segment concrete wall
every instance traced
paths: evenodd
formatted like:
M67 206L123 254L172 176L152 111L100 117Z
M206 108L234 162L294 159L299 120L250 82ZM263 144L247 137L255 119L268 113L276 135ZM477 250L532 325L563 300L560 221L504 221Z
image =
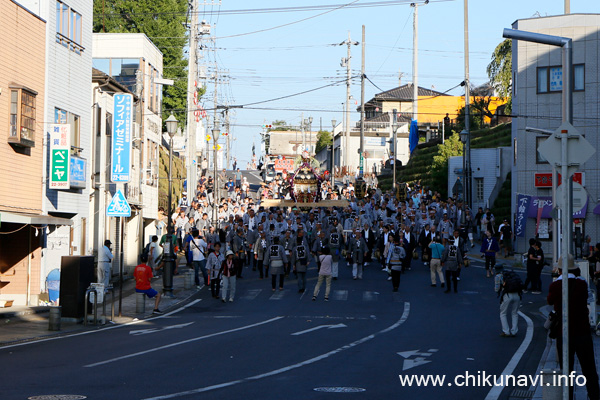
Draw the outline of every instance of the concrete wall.
M557 129L561 123L561 92L537 94L537 67L561 66L561 49L550 46L524 42L513 42L513 113L522 116L514 120L512 126L513 147L516 143L516 161L512 167L512 211L514 215L517 193L541 196L551 196L550 189L538 189L534 187L534 173L550 173L552 168L548 163L536 163L536 137L541 135L524 132L527 126L553 130ZM519 20L513 24L513 28L523 30L573 38L573 64L585 64L585 90L573 93L574 126L590 141L595 149L599 149L600 139L598 135L600 106L598 99L600 88L600 77L598 66L600 59L600 14L573 14L558 16ZM595 155L579 169L586 172L586 189L590 197L590 204L585 220L585 233L590 235L594 244L600 237L599 217L592 212L600 195L600 158ZM524 251L527 247L527 240L535 234L535 219L528 219L526 237L517 239L517 251ZM550 240L544 240L542 249L547 253L552 252Z

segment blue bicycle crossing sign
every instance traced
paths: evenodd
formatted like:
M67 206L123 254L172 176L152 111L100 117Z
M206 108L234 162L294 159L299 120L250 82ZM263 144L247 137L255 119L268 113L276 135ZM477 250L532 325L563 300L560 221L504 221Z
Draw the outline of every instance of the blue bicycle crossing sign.
M131 208L122 192L118 189L107 207L106 215L109 217L131 217Z

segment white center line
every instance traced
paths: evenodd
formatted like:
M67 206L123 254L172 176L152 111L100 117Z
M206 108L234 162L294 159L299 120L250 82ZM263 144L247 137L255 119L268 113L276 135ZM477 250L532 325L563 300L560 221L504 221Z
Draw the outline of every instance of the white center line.
M280 320L285 317L276 317L271 319L233 329L228 330L202 336L158 347L147 350L134 353L99 362L83 366L89 368L107 364L125 359L131 358L177 346L194 342L210 338L235 332L259 326Z
M301 362L265 373L219 384L191 390L170 394L143 399L146 400L159 400L170 399L178 397L187 396L193 394L206 392L232 386L246 382L253 381L283 373L320 361L369 341L373 339L377 336L389 332L398 327L406 321L409 315L410 309L410 303L406 302L404 305L404 310L401 319L389 327L385 329L370 335L344 346L323 354Z

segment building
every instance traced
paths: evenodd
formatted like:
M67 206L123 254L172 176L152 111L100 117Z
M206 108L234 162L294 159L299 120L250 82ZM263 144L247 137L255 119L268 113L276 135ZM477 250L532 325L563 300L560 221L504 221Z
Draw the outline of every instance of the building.
M480 207L484 209L489 208L493 205L500 192L501 187L512 167L512 155L510 147L500 147L496 148L471 149L472 174L472 208L474 215ZM455 156L448 159L448 194L463 198L463 156Z
M46 21L37 13L12 0L0 0L0 32L4 38L12 38L3 42L0 60L0 129L3 133L3 139L0 143L0 195L0 307L11 303L15 305L38 305L39 294L47 290L42 272L42 250L46 229L54 229L56 225L71 225L72 221L49 216L44 212L43 185L44 180L43 165L45 146L44 126L46 61Z
M364 156L363 167L365 172L372 172L374 164L378 172L381 170L381 165L386 163L392 156L394 151L393 147L392 112L390 111L369 119L365 122L364 137ZM334 131L335 164L338 169L342 166L342 170L346 170L351 174L355 173L360 164L360 121L351 129L347 138L344 129L339 124ZM402 116L398 115L396 138L397 142L396 149L396 158L404 165L410 160L409 137L409 131L410 119Z
M426 126L437 127L438 124L442 125L444 117L448 114L450 119L454 120L458 115L459 110L465 106L465 96L453 96L430 89L418 87L418 123L422 129ZM384 114L389 113L396 109L399 114L406 117L411 118L413 110L413 84L409 83L377 94L370 100L365 103L365 117L367 122L372 119ZM487 97L490 101L489 110L494 113L498 106L505 103L505 102L480 88L482 96L477 97L478 91L472 93L472 102L479 98ZM484 122L490 124L490 119L485 117Z
M125 268L132 269L139 261L138 257L145 244L151 240L151 236L157 234L155 223L158 216L158 184L159 150L161 143L162 120L161 116L162 94L163 54L144 33L94 33L93 38L93 63L94 71L93 86L101 87L104 79L107 85L135 95L135 101L132 133L131 174L129 183L117 185L107 180L103 190L110 192L103 195L112 196L119 186L132 208L132 216L126 220L124 231L126 239L123 251ZM111 134L111 129L102 129L102 124L109 124L113 112L111 95L104 89L99 88L99 93L95 93L94 100L97 110L99 101L106 102L95 125L95 131ZM96 251L105 238L110 238L113 243L117 243L118 229L116 218L108 218L97 226L96 241ZM96 157L105 157L100 149L104 148L110 153L110 137L107 137L106 144L97 146ZM98 212L104 212L105 208L99 206L106 201L99 192ZM113 264L113 273L118 272L118 262ZM114 252L121 252L118 244ZM95 172L105 176L101 169ZM110 163L110 156L106 162Z
M311 155L315 155L315 150L318 137L318 132L314 131L286 130L269 130L264 137L265 154L270 155L281 155L287 157L294 157L300 155L305 148Z
M526 131L526 126L554 131L561 125L562 89L562 69L561 48L522 41L513 41L512 52L513 84L513 114L520 116L512 124L513 161L512 166L512 211L516 222L514 230L517 236L516 250L526 252L528 239L536 236L542 241L544 253L553 253L552 237L556 236L550 215L552 209L551 184L552 167L536 149L548 136ZM573 124L595 149L599 149L600 139L598 132L600 128L599 112L600 74L598 68L600 57L600 14L571 14L518 20L512 24L514 29L573 38L574 90ZM600 236L599 216L595 213L597 197L600 189L600 167L597 155L581 166L577 179L589 194L587 203L582 203L583 209L576 217L574 230L590 236L595 244Z

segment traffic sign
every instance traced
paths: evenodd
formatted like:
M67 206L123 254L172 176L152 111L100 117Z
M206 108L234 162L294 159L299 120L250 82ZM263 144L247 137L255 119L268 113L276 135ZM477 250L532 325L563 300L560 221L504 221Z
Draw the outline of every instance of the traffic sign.
M122 192L119 190L117 190L111 201L108 205L106 215L109 217L131 217L131 208Z
M583 186L576 182L573 182L573 192L572 209L573 215L581 211L587 202L588 196L587 191L583 187ZM560 185L556 191L556 204L561 208L563 208L562 201L562 191L565 185Z
M547 139L540 144L538 148L539 153L551 164L555 166L562 166L562 139L566 136L568 141L567 156L566 162L568 163L568 178L570 178L580 165L586 162L595 152L595 150L591 143L584 138L569 122L563 122L559 128Z

